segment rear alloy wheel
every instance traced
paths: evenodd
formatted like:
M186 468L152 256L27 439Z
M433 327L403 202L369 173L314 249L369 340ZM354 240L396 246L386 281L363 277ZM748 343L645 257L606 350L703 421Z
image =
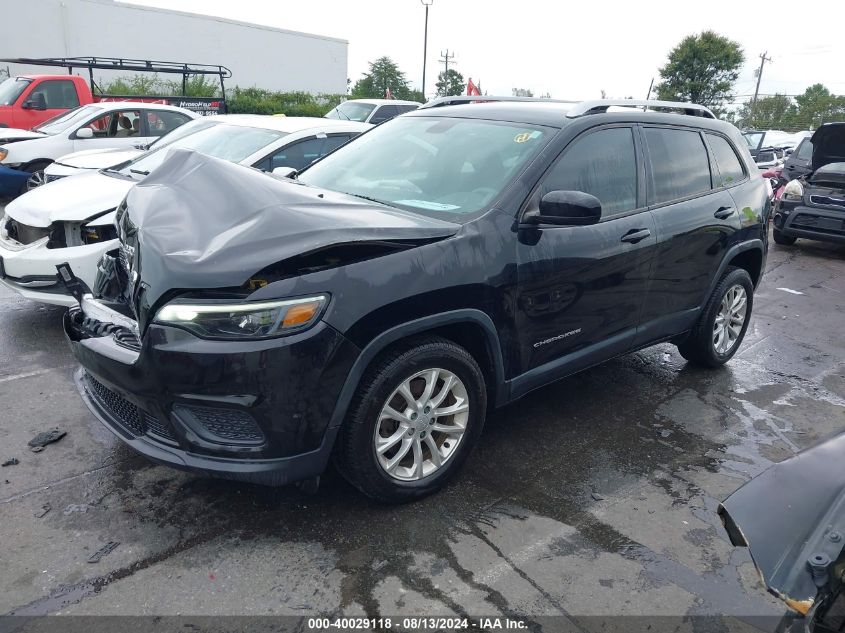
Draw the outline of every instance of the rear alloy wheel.
M736 352L743 339L749 324L753 302L753 284L747 271L740 268L730 267L717 285L710 297L697 323L686 339L678 345L679 352L688 361L707 367L718 367L727 362Z
M366 495L383 502L396 503L418 499L439 489L458 471L480 435L486 412L486 387L483 375L477 363L465 349L446 339L423 338L397 349L376 360L363 377L337 441L335 460L341 474Z

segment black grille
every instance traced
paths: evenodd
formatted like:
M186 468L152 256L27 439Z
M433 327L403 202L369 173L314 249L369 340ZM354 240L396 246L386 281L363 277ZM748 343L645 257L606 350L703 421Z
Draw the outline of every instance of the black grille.
M182 419L188 418L191 426L197 426L202 427L196 429L199 434L210 436L209 439L225 440L234 443L257 444L264 443L264 435L255 420L247 413L234 410L175 405L174 410L181 414Z
M841 234L845 228L845 221L835 218L831 218L812 215L802 213L798 215L792 220L791 227L809 229L820 233Z
M144 412L143 415L144 422L145 422L149 433L171 441L176 441L176 439L169 425L169 424L163 422L158 418L148 413Z
M816 195L810 195L810 201L811 203L820 205L837 206L845 207L845 199L841 198L835 198L830 196Z
M129 431L138 437L146 432L146 425L141 416L140 409L107 387L88 374L89 391L103 408L115 418Z

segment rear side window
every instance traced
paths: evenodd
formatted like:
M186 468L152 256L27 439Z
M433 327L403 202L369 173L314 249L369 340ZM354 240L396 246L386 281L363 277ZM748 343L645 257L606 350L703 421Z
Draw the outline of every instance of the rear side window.
M150 110L146 112L147 124L150 136L160 137L165 135L191 120L188 116L181 113L162 110Z
M805 138L805 139L801 141L797 150L797 158L806 161L810 161L812 158L813 149L813 145L809 138Z
M603 217L637 209L637 162L632 130L628 128L609 128L590 133L574 141L541 182L540 195L557 190L581 191L596 196L601 203Z
M740 161L731 145L725 138L716 135L708 134L708 140L716 162L718 169L721 186L728 187L741 181L745 178L745 172Z
M372 124L377 124L395 117L399 114L398 106L393 105L383 105L374 113L369 121Z
M651 204L658 204L691 196L711 190L711 176L708 155L699 132L676 129L660 128L644 128L651 164L651 185L649 198Z

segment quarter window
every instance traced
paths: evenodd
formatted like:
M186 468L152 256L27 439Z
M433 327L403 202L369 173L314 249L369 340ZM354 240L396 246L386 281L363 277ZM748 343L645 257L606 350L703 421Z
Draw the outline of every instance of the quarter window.
M651 164L650 204L657 204L691 196L711 189L711 176L708 155L699 132L662 128L644 128Z
M578 139L566 149L564 154L542 181L540 188L540 195L557 190L581 191L595 196L601 203L603 216L623 213L637 208L637 162L632 130L628 128L610 128L591 133Z
M724 137L708 134L708 139L719 171L721 186L728 187L741 181L745 178L745 172L739 159L730 143Z

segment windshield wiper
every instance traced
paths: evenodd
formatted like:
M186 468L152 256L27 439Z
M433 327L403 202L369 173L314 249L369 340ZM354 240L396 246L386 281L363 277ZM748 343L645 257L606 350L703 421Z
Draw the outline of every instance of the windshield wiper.
M387 202L371 197L363 195L346 192L342 192L348 195L355 197L386 206L394 208L400 208Z
M104 168L98 171L104 174L112 174L127 180L127 178L131 179L131 176L118 169L114 168Z
M145 176L149 175L150 172L147 170L142 170L130 169L129 171L132 173L140 175Z

